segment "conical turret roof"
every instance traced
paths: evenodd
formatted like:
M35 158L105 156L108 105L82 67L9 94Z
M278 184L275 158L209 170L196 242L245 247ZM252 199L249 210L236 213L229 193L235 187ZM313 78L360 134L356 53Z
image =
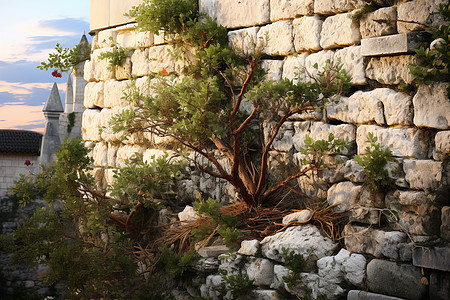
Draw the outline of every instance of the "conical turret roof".
M64 112L63 106L61 100L57 85L55 82L54 84L51 91L46 103L45 104L43 110L43 112Z

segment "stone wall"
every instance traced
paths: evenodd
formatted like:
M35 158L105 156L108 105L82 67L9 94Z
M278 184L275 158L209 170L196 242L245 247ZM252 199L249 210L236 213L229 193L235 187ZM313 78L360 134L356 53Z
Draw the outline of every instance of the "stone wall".
M393 4L367 14L357 21L350 18L362 4L358 1L320 0L199 0L200 8L228 28L231 44L246 51L268 36L264 51L268 57L263 62L272 78L292 78L300 67L314 74L314 64L322 65L327 59L340 59L348 73L352 76L353 93L328 106L324 112L298 115L285 125L273 147L271 155L274 164L282 160L300 167L300 151L306 133L314 139L326 138L330 132L338 138L347 138L356 143L341 155L328 158L345 162L330 172L317 173L310 179L300 178L298 184L306 194L326 199L338 209L349 209L351 222L344 228L345 248L338 253L332 249L317 256L314 269L302 275L302 283L315 295L323 294L332 299L348 294L348 299L358 299L361 290L408 299L444 299L449 297L449 205L450 103L446 94L447 83L438 83L419 88L415 95L401 92L401 86L413 82L408 67L414 60L413 51L420 44L425 26L439 24L439 18L434 14L440 1L388 1ZM111 117L128 105L121 97L129 84L128 73L137 78L136 86L144 86L149 72L179 71L181 67L170 59L170 45L159 36L135 30L133 23L99 30L94 38L91 59L85 64L84 75L88 83L85 89L85 108L82 123L83 138L92 150L97 178L100 185L112 182L112 170L122 167L126 158L138 151L148 157L164 148L166 140L148 136L134 136L123 143L108 127ZM385 195L370 196L364 184L366 174L353 158L355 154L364 155L369 133L377 137L379 143L390 148L396 160L388 164L388 170L396 185ZM247 269L263 271L268 277L261 280L257 292L271 294L264 299L276 299L277 275L282 273L276 258L263 252L243 253L250 262ZM183 183L188 194L197 190L208 193L219 199L233 193L210 178L197 176ZM98 58L99 54L112 49L116 45L130 49L130 55L124 66L109 69L106 62ZM216 297L210 288L219 281L211 274L202 290L202 294ZM290 231L314 231L309 224ZM345 289L339 285L335 278L346 283ZM395 216L396 220L384 218L385 214ZM440 245L431 247L431 241L439 241ZM91 23L94 30L104 28ZM107 128L100 133L98 129L103 126ZM353 278L352 271L360 274ZM323 287L336 287L331 291ZM211 258L219 266L219 260Z
M0 158L0 199L8 194L9 194L9 187L13 185L14 180L20 179L20 174L28 174L38 169L36 168L39 164L39 156L31 154L13 153L1 153ZM28 166L24 162L28 161L32 164Z

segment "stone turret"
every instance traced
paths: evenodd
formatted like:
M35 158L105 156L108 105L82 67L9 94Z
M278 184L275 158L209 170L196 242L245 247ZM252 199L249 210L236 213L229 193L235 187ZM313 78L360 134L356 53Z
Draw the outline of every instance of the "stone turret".
M56 159L55 154L61 142L59 134L59 120L60 116L64 111L61 100L57 85L58 84L54 83L51 92L43 109L44 115L47 121L41 146L40 159L40 164L45 165L49 164Z

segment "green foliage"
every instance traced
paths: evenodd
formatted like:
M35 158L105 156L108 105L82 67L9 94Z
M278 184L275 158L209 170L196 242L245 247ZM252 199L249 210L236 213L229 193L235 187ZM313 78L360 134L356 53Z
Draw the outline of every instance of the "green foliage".
M288 249L283 247L280 255L284 261L284 265L289 268L290 272L289 275L283 277L283 279L290 288L294 287L299 276L304 270L306 266L306 262L301 254L295 253L295 251L291 251Z
M355 155L355 160L359 165L363 167L367 178L366 183L372 191L379 191L387 188L391 185L393 181L385 167L388 161L395 161L389 148L385 146L380 145L377 141L377 137L374 137L372 133L369 133L369 141L370 145L364 150L368 153L364 156Z
M239 299L239 297L248 294L254 287L254 280L250 280L246 272L242 272L237 274L229 275L226 270L220 270L221 276L225 282L222 287L220 291L222 296L224 297L226 293L231 293L232 299Z
M314 141L309 135L306 135L304 140L305 146L299 151L306 157L302 159L302 164L307 165L312 165L316 166L320 168L324 168L327 166L322 162L324 154L331 154L339 152L343 150L348 143L348 139L345 141L341 139L335 139L334 135L330 133L327 140L322 140L324 139Z
M223 239L224 243L230 248L234 248L238 246L240 241L241 233L236 227L239 225L239 218L230 214L225 214L221 212L221 203L211 198L209 198L205 201L199 200L194 202L193 205L194 209L200 214L204 214L212 218L212 223L210 226L199 229L194 229L191 233L194 239L199 240L203 239L208 236L212 233L215 229Z
M152 156L151 162L144 161L143 154L135 153L134 157L125 161L126 166L118 170L114 171L114 177L117 181L110 187L111 195L119 198L128 205L134 205L140 203L148 207L152 207L157 210L160 205L159 201L164 198L164 193L170 190L173 186L173 180L179 177L181 171L185 164L181 162L176 163L171 161L167 153L159 157Z
M97 57L102 60L107 60L109 63L108 70L110 70L115 66L123 66L125 62L128 55L127 50L121 47L114 47L112 51L108 51L102 53Z
M199 256L196 252L192 250L182 254L177 253L171 248L165 247L163 246L159 248L159 254L157 259L156 268L164 271L165 276L170 279L176 278L181 279L191 279L186 275L190 275L194 272L193 267L194 263L198 260Z
M58 42L55 47L55 53L49 53L48 62L41 62L41 65L36 67L41 70L56 69L62 72L67 72L79 63L89 58L90 54L90 45L79 44L73 48L62 48Z
M67 117L68 117L67 133L70 134L75 124L75 116L76 118L75 112L71 112L73 113L69 113Z
M435 81L444 82L449 82L450 80L449 66L450 58L450 49L449 45L450 39L450 25L447 24L450 20L450 2L446 1L440 5L439 13L447 23L442 25L437 28L430 28L428 31L434 40L438 39L438 41L432 48L430 45L426 46L422 46L416 50L416 57L418 60L417 64L410 65L411 74L414 75L414 82L419 85L428 85Z

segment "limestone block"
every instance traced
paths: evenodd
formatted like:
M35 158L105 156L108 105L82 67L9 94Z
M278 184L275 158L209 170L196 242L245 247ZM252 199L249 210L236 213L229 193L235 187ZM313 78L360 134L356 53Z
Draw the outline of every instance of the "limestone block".
M385 257L402 261L409 260L402 253L405 247L411 252L411 244L408 244L408 237L405 233L398 231L391 231L387 232L369 227L365 227L349 224L344 227L343 235L345 236L345 246L348 251L355 253L369 254L378 257ZM409 261L411 258L410 254Z
M94 148L93 155L94 162L94 166L100 167L104 166L103 167L108 165L107 155L108 151L108 145L105 143L97 143Z
M293 0L270 0L270 19L272 22L284 19L293 19L294 17L306 15L312 15L314 11L314 0L301 0L297 1Z
M117 107L125 107L129 105L129 102L123 99L125 93L128 89L131 82L129 80L119 81L113 80L109 80L104 83L104 107L108 108Z
M228 33L228 37L230 46L237 52L242 52L246 54L254 53L257 47L257 34L260 28L261 27L252 27L248 28L230 31Z
M322 28L323 21L319 17L315 16L305 17L293 20L293 31L295 51L297 52L308 51L317 51L322 49L320 45L320 36Z
M318 14L322 14L329 15L352 10L360 6L362 6L362 1L358 0L335 0L331 2L327 0L315 0L314 3L314 13Z
M140 48L149 47L153 46L154 42L154 34L150 32L146 31L142 31L136 30L136 34L135 32L136 38L136 48Z
M307 56L305 60L305 66L306 70L311 76L315 76L317 75L319 71L323 71L325 65L326 65L327 61L333 62L334 60L334 56L335 52L331 50L324 50L319 52L318 52ZM317 63L318 69L314 68L315 63L316 65ZM306 76L305 81L309 80Z
M257 34L258 44L260 43L265 46L263 49L263 53L273 56L284 56L295 53L293 41L293 30L292 21L279 21L268 25L261 27Z
M101 59L99 58L100 54L109 52L113 51L113 47L109 47L105 48L101 48L93 51L92 55L92 59L94 67L95 77L96 81L104 81L115 78L115 69L110 67L109 63L107 59Z
M116 41L117 33L115 30L111 29L106 29L98 32L98 44L99 48L101 48L112 47L116 45Z
M136 153L144 154L145 148L141 146L135 145L121 145L117 151L117 153L116 164L118 168L122 168L127 166L126 161L130 159L135 156L135 152Z
M327 118L355 124L368 124L375 122L378 124L383 124L385 123L383 111L383 103L369 92L358 91L349 97L340 97L339 103L333 102L328 104L326 108Z
M134 24L128 24L130 25L126 25L115 28L116 34L117 34L115 39L118 46L124 48L137 48L137 40L135 26Z
M384 108L384 113L386 124L391 125L412 125L413 118L412 101L411 96L404 93L398 92L388 88L377 88L371 92L373 96L381 100L383 104Z
M412 76L409 70L409 65L415 63L416 58L412 55L402 55L398 56L375 57L371 58L366 68L366 76L370 79L375 80L383 84L395 85L399 84L410 83L412 82Z
M261 246L259 241L257 240L245 240L241 242L241 246L238 252L239 253L245 255L252 256L256 256L260 251Z
M441 222L440 233L441 237L447 240L448 241L450 241L450 206L446 206L442 208L441 215Z
M148 75L150 70L149 69L149 63L148 48L139 48L134 51L131 57L132 67L132 75L137 77L144 76Z
M312 214L312 213L310 210L306 209L300 211L289 214L283 217L282 224L286 225L290 223L291 222L306 222L311 218Z
M118 80L123 80L127 79L131 76L132 70L132 66L131 57L127 57L125 60L124 64L121 66L115 66L115 78Z
M373 259L367 266L367 281L369 290L378 293L415 300L422 299L428 295L428 290L427 286L421 283L422 276L420 268L407 264L397 264L396 262L384 261L386 260Z
M92 82L96 81L95 74L94 64L92 60L85 61L83 72L84 70L83 78L88 82Z
M435 14L438 10L440 4L445 2L442 0L429 1L427 0L415 0L413 1L405 2L398 5L397 11L398 15L397 22L397 28L399 33L403 33L411 31L424 30L429 26L433 27L437 27L444 22L442 16Z
M424 158L428 158L429 142L430 138L428 132L415 128L384 128L374 125L363 125L358 127L356 141L357 143L358 155L362 155L367 154L365 150L369 145L368 140L368 133L371 132L378 140L376 142L389 148L394 156L403 157Z
M406 159L404 162L403 167L406 175L405 176L406 181L408 181L412 189L435 190L439 190L444 191L450 187L447 186L446 179L444 175L444 167L443 162L430 160L426 160Z
M101 137L103 141L112 143L113 142L117 142L121 141L122 132L114 133L112 127L110 126L110 122L111 122L113 117L122 112L122 111L127 108L121 107L115 107L111 109L102 109L102 110L99 117L100 119L100 124L98 124L102 127L101 136Z
M90 82L85 86L84 95L84 106L87 108L104 107L104 83L102 82Z
M390 296L373 293L362 290L350 290L347 296L347 300L362 300L360 299L369 300L403 300L403 298L394 297Z
M428 86L419 86L418 90L413 99L414 109L414 124L417 126L429 127L444 130L450 129L450 102L447 96L447 90L448 83L434 83Z
M263 256L276 261L283 261L280 255L283 247L302 255L306 261L313 259L314 260L331 254L337 246L328 238L323 236L320 232L317 227L308 224L306 225L291 227L284 231L271 236L265 237L261 242Z
M283 278L283 277L287 276L292 272L286 267L281 265L275 264L274 267L274 275L273 282L270 286L270 288L279 289L280 287L284 287L288 292L289 290L289 289Z
M292 149L293 145L292 137L294 133L293 130L293 125L291 122L287 122L282 125L275 139L272 144L272 148L277 151L288 152ZM264 140L267 141L271 138L273 129L276 123L263 123L264 133Z
M153 72L157 73L160 72L164 69L168 72L177 72L181 71L179 65L177 65L172 55L174 48L170 45L159 45L148 48L149 58L149 72Z
M363 85L367 83L366 81L365 72L364 62L363 58L361 54L361 46L352 46L336 51L336 52L334 57L335 61L340 61L343 67L347 74L351 76L351 80L350 83L354 85Z
M199 3L200 12L206 13L208 15L213 19L217 19L217 22L222 25L229 28L247 27L265 24L270 22L270 1L268 0L200 0Z
M351 19L351 13L344 13L340 14L326 18L322 26L321 36L320 43L321 47L325 49L330 49L350 45L359 45L361 38L361 36L359 28L359 24L355 22Z
M82 121L82 136L83 140L88 141L99 141L101 138L99 133L99 129L101 126L100 114L100 110L94 109L86 109L83 114Z
M116 168L116 158L117 150L119 149L119 145L115 143L110 143L108 144L107 161L108 162L107 164L109 167Z
M115 175L115 171L118 171L114 169L105 169L104 172L104 177L107 185L113 185L116 181L117 179L113 176Z
M375 208L384 205L382 196L378 195L371 197L371 194L369 190L360 185L355 184L351 182L341 182L333 185L327 192L327 200L329 204L334 206L336 211L350 211L350 221L355 221L367 224L378 224L380 221L380 211Z
M364 168L359 165L355 160L347 160L345 164L345 176L344 174L345 179L349 180L352 182L361 183L365 181L366 179L366 174L365 176Z
M284 61L280 60L273 60L265 59L261 61L261 67L266 73L266 78L270 80L279 81L281 80Z
M250 280L254 280L254 284L257 286L269 286L272 284L274 273L274 264L270 260L262 258L253 258L250 260L250 264L247 270L247 274Z
M450 156L450 131L441 131L436 134L435 139L436 155L435 159L439 157L440 159L441 160L446 157Z
M439 221L440 215L440 207L438 199L435 194L428 194L422 191L405 191L398 190L389 192L386 196L386 205L392 210L398 212L398 224L391 222L393 228L397 228L400 230L405 230L412 235L438 235L440 223Z
M184 209L184 210L178 213L178 217L181 222L188 222L195 221L199 216L192 206L187 205Z
M376 10L376 11L369 13L362 18L360 22L360 30L362 38L376 37L381 36L389 35L397 33L397 9L395 5L391 7L384 7Z
M290 56L286 57L284 61L283 68L282 79L286 78L293 81L294 84L297 84L299 80L303 80L307 77L306 76L303 72L306 65L306 58L309 54L300 54L297 56Z
M410 53L415 53L414 49L415 50L419 48L422 43L426 41L427 35L422 32L408 32L410 33L396 34L387 36L367 38L361 40L362 54L364 56L383 56L403 54Z

